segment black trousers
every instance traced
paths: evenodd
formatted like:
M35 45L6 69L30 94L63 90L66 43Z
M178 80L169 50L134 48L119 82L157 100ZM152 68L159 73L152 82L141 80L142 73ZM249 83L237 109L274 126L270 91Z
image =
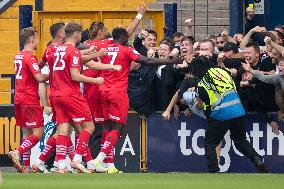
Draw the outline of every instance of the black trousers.
M217 158L216 151L215 149L224 137L228 130L230 130L230 136L232 140L233 140L236 147L243 155L251 159L251 161L254 161L254 157L259 155L254 149L250 143L246 140L246 132L244 127L243 118L244 117L240 117L236 118L224 121L214 120L216 119L209 119L208 121L208 125L205 134L205 157L206 155L209 171L210 172L218 172L220 171Z

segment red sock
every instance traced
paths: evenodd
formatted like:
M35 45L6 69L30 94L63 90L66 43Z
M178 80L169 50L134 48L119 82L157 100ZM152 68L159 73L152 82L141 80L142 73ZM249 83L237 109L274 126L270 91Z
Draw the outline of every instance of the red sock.
M90 150L88 146L86 146L85 150L82 156L84 158L85 162L87 162L93 159L91 155L91 154ZM77 148L77 147L79 136L75 136L76 146L76 150Z
M50 155L52 154L56 147L56 139L52 136L51 136L46 143L46 144L43 151L42 152L39 158L40 160L45 162Z
M87 162L93 159L90 151L89 146L86 146L83 156L83 157L85 161L86 162Z
M93 159L92 156L89 146L86 146L85 150L83 155L82 155L85 161L86 162L87 162ZM76 143L76 150L77 148L77 147L79 136L77 136L75 137Z
M83 130L80 134L78 138L77 143L76 154L83 155L85 151L87 146L88 146L89 138L90 140L91 135L87 130Z
M58 161L66 159L67 150L68 138L70 138L69 136L59 135L58 136L58 137L56 141L56 158Z
M102 148L105 141L107 134L108 136L109 131L103 131L102 135L101 144L101 148ZM108 163L108 161L107 157L106 157L103 162L106 163Z
M71 160L73 160L75 153L75 149L73 143L71 139L71 137L68 138L67 147L67 154Z
M39 139L36 135L32 134L33 135L28 136L26 139L17 150L18 150L20 155L24 154L23 153L28 151L38 143Z
M107 155L105 159L104 158L104 163L114 163L114 148L112 148L110 153L108 154Z
M30 158L31 150L27 150L29 151L24 152L22 156L23 156L22 161L23 159L23 165L26 166L30 166ZM22 139L22 145L24 143L26 139Z
M101 152L105 153L107 155L109 154L116 144L120 136L119 132L115 130L113 130L109 132L104 143L103 147L101 148Z

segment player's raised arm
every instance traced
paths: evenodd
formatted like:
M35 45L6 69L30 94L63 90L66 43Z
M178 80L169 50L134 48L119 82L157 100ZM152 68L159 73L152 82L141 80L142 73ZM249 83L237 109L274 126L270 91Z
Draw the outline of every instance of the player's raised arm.
M172 59L163 59L153 58L142 56L141 56L135 61L138 63L153 65L160 65L175 64L179 64L183 62L184 61L184 57L183 56L179 56Z
M147 10L146 9L145 3L144 2L142 3L138 6L137 12L137 16L136 17L130 24L126 29L126 32L127 30L129 36L131 36L140 22L142 18L145 14Z

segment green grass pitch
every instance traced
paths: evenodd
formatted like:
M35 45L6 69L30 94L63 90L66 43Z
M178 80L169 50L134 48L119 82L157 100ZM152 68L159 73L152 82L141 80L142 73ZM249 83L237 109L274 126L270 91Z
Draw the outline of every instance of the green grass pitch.
M102 189L106 188L111 189L153 189L184 189L182 188L191 189L238 189L242 188L247 189L260 189L265 188L274 189L279 189L284 188L284 175L278 174L219 174L179 173L165 174L167 173L157 174L153 173L135 174L29 174L7 173L2 173L3 179L0 188L7 189L86 189Z

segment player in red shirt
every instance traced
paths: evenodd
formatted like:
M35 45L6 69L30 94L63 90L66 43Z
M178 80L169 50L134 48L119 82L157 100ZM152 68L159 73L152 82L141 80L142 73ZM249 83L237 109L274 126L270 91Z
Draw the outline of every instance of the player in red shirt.
M47 64L50 70L49 78L50 88L50 93L49 97L52 110L53 116L52 120L55 121L56 113L54 110L53 99L54 90L53 81L53 71L54 61L57 61L55 56L58 46L63 44L65 41L66 35L65 37L64 23L55 23L50 28L50 32L53 39L52 40L48 47L45 51L42 57L41 65L45 65ZM34 162L33 171L38 172L48 172L44 165L45 161L51 154L55 150L56 144L56 140L59 132L57 132L49 138L47 142L43 151L36 162ZM90 49L80 51L84 53L83 57L86 62L94 57L99 56L94 53L93 54L94 48L88 48ZM91 164L92 157L89 148L85 148L87 149L83 155L84 159L87 163L88 169L92 169L92 162ZM98 69L117 69L117 66L106 65L99 63L93 63L91 67ZM73 159L74 155L74 147L70 137L68 139L68 146L67 153L71 160ZM43 97L42 101L45 102L46 112L50 111L48 106L46 95L46 90L44 86L41 92ZM73 125L78 134L82 130L80 125ZM58 163L57 159L55 159L54 166L57 167Z
M86 99L90 107L95 124L102 124L104 121L101 108L101 97L100 93L98 89L98 85L91 85L86 83L85 85L84 83L84 96ZM86 45L91 46L97 46L103 44L107 45L112 43L114 41L111 39L105 39L107 32L107 31L102 22L94 22L90 27L89 31L91 32L89 34L90 40L85 42ZM99 70L89 69L88 67L84 66L83 67L83 72L82 70L83 75L90 77L98 77L100 76L100 72ZM101 48L99 54L99 56L103 56L107 54L107 50L103 48ZM97 58L93 60L96 61L100 62L100 58Z
M72 167L80 172L90 172L81 164L82 160L82 156L84 153L91 135L94 130L94 125L89 107L86 101L83 97L80 90L80 82L95 84L101 84L105 81L102 77L94 78L85 76L80 73L82 65L81 54L79 50L74 47L81 41L82 25L75 23L68 23L65 28L66 42L64 45L58 46L55 55L56 59L54 60L53 71L54 93L54 107L55 105L57 123L59 124L58 129L58 137L56 141L56 157L59 163L58 168L58 172L66 172L66 162L67 142L70 135L70 128L71 124L81 125L82 131L79 135L75 155L71 163ZM86 65L92 68L97 66L92 62Z
M61 22L60 23L56 23L50 26L50 33L52 37L52 40L44 52L44 53L40 62L40 65L47 67L48 67L49 71L49 76L50 92L48 98L49 98L50 106L48 104L45 83L40 83L39 90L39 92L41 96L41 100L44 107L44 112L48 114L52 113L52 121L56 123L56 113L54 108L53 97L54 93L53 80L53 61L55 60L54 53L55 53L57 49L56 47L63 44L64 43L66 38L65 33L64 26L65 28L65 23ZM44 165L44 164L48 157L52 154L55 149L56 145L56 141L58 134L58 132L57 132L51 136L50 137L47 141L44 149L37 160L35 161L33 166L32 167L33 171L36 172L40 172L47 173L48 171ZM68 140L68 148L67 153L69 157L73 157L75 149L70 137L70 140ZM56 160L55 163L56 165Z
M104 122L104 119L101 104L101 94L99 90L99 86L94 85L84 84L84 95L90 107L96 126L101 127ZM103 48L103 47L113 43L113 38L107 38L108 33L107 29L104 24L105 23L99 22L93 22L89 29L89 40L84 43L87 45L92 46L100 46L100 56L104 56L106 52L107 54L107 49ZM146 7L142 3L137 10L137 15L135 19L133 19L129 26L126 29L130 37L140 22L143 16L146 12ZM114 168L114 152L113 148L104 160L104 166L108 168ZM100 76L100 71L96 70L92 70L85 67L83 67L83 75L92 77L96 77ZM103 128L101 143L102 146L105 140L105 137L109 131ZM100 61L100 57L98 59L94 61Z
M43 114L42 107L40 106L38 90L38 82L44 82L48 77L48 75L44 75L40 73L39 65L36 56L33 55L33 50L36 50L38 42L36 31L31 27L29 28L25 28L20 31L20 41L24 44L24 49L15 55L14 61L15 69L15 91L14 102L16 121L16 125L21 127L23 133L22 144L15 151L10 151L8 155L10 156L14 164L16 169L20 172L24 172L26 171L22 165L21 167L19 160L21 155L23 155L23 159L28 158L27 156L30 156L30 149L38 143L41 138L43 134ZM27 160L23 163L27 165Z
M53 72L53 59L54 59L53 55L56 51L56 46L61 45L65 42L66 39L64 27L65 27L65 23L61 22L58 23L51 25L50 29L50 33L52 37L52 40L44 52L41 59L40 64L48 66L50 74ZM52 74L49 75L49 78L50 90L49 97L50 105L52 109L52 115L53 113L52 121L56 122L56 116L55 111L53 105L53 92L54 94L53 79ZM50 111L48 105L49 104L45 104L45 111L48 112Z
M127 92L128 84L128 76L130 68L131 62L134 61L138 63L157 65L183 63L183 57L178 57L174 59L164 59L148 58L140 55L136 50L132 48L127 46L128 39L128 35L127 31L123 28L115 28L112 33L114 43L107 46L108 51L108 55L101 58L102 63L106 64L117 65L122 65L122 71L118 72L102 71L101 75L104 79L104 84L101 85L100 88L102 99L102 105L103 113L105 121L104 127L109 131L105 139L104 143L98 156L94 160L94 164L97 171L105 171L103 166L103 162L106 157L111 151L115 145L126 122L129 106L129 101ZM117 170L108 169L108 172L117 172Z
M96 127L101 127L104 122L103 114L101 106L101 94L99 90L99 86L97 85L92 85L85 83L84 85L84 89L83 94L89 105L91 110L94 122ZM96 22L92 23L89 29L89 40L84 43L89 46L100 46L104 44L107 45L113 43L113 39L106 39L107 34L107 30L103 23L101 22ZM100 75L100 71L98 70L89 69L88 67L84 66L83 67L83 72L82 70L83 75L91 77L99 77ZM100 57L103 56L107 54L107 50L105 48L101 48L99 52ZM101 62L99 57L95 61ZM104 135L104 131L103 134L101 135Z

